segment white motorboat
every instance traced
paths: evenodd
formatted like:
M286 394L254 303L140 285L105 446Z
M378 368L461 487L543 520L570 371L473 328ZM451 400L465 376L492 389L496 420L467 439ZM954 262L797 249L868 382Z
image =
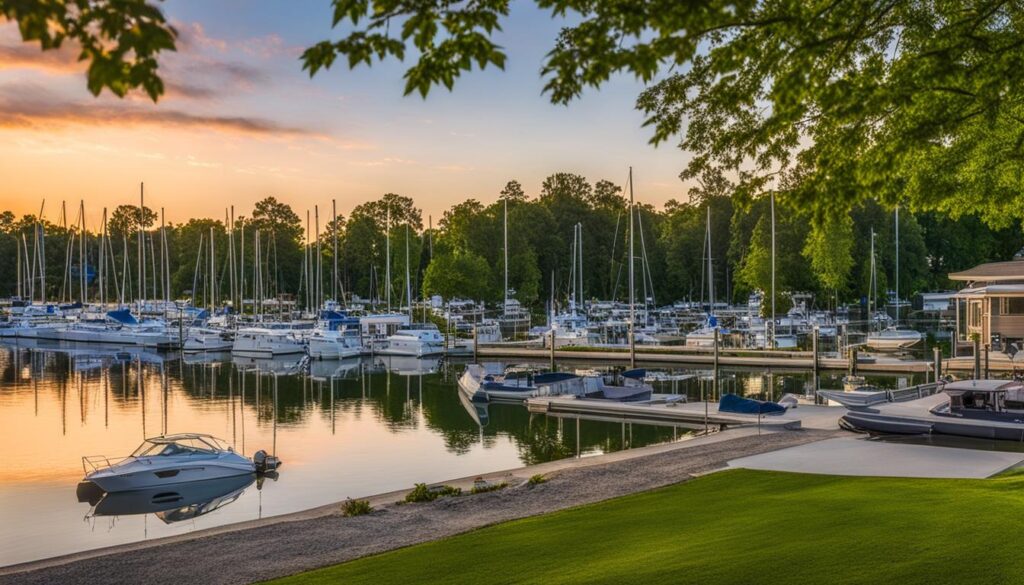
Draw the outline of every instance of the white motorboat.
M419 323L400 328L387 338L387 346L381 350L381 354L415 356L419 357L444 354L444 338L435 325L428 323Z
M183 351L187 353L216 352L224 352L231 351L233 346L233 340L229 332L221 329L201 327L196 327L189 330L183 345Z
M123 345L133 345L163 349L173 349L181 346L178 331L161 320L138 321L127 308L108 312L104 315L93 318L84 318L56 332L59 341L87 343L109 343Z
M300 354L305 352L305 345L303 340L288 329L273 329L258 327L238 329L231 350L232 354L244 357L267 358L281 355Z
M340 312L331 310L323 310L316 326L307 337L308 353L311 358L336 360L354 357L361 355L363 351L358 319L354 318L350 319Z
M920 332L908 329L901 329L894 327L890 327L875 333L869 334L866 340L867 345L875 349L902 349L913 346L922 340L922 336Z
M129 456L116 461L103 456L83 456L83 468L86 473L84 480L92 482L108 493L153 488L190 482L224 478L272 470L278 466L278 461L261 451L252 460L237 453L224 442L209 435L188 433L162 436L147 439Z

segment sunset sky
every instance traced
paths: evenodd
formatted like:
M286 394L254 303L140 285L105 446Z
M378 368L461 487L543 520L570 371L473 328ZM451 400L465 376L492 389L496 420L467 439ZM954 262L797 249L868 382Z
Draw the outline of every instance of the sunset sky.
M22 43L14 25L0 22L0 209L36 214L44 197L48 218L54 221L62 199L75 206L84 198L89 222L95 225L103 207L137 202L139 181L146 183L147 205L164 208L171 222L201 216L223 218L225 205L234 205L238 215L248 215L254 202L271 194L292 205L302 215L316 203L327 210L333 197L345 216L356 205L390 191L411 197L436 222L444 210L467 197L493 202L507 179L519 179L532 197L547 174L563 170L624 184L629 164L634 166L637 199L659 205L671 198L685 198L686 186L677 179L687 156L671 144L652 148L633 103L642 86L632 79L619 78L566 107L552 105L541 93L540 66L561 25L529 3L514 3L511 17L498 41L510 54L506 71L475 72L459 81L452 93L437 89L426 99L402 96L404 64L393 61L351 71L340 65L310 80L297 60L303 49L316 41L342 36L331 30L329 1L272 2L170 0L162 5L179 32L179 53L164 55L160 68L169 90L157 106L141 95L120 100L106 92L98 99L86 91L83 69L72 49L42 54L36 45Z

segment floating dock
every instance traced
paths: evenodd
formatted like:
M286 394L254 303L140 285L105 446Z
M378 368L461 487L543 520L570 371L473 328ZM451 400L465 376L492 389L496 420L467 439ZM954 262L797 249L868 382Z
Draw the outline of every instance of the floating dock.
M728 426L757 425L759 416L731 413L719 413L718 404L709 402L668 404L662 403L629 403L580 399L570 396L553 397L539 397L527 399L526 405L529 412L552 416L573 417L611 421L655 422L671 424L693 428L702 428L706 426L718 430ZM816 413L813 409L802 406L779 415L762 415L759 422L763 427L781 429L799 429L802 425L802 415Z
M805 351L785 351L720 349L717 358L713 349L686 347L664 346L655 350L637 348L634 359L638 365L660 365L713 366L716 362L721 367L777 368L799 370L813 370L815 365L814 353ZM629 365L631 356L628 350L578 350L529 348L480 344L477 349L477 356L484 358L507 358L539 362L553 359L558 361L603 362ZM933 371L931 362L923 360L903 360L893 357L867 357L857 361L857 371L865 373L925 373ZM848 359L818 354L817 369L838 371L847 370L850 364Z

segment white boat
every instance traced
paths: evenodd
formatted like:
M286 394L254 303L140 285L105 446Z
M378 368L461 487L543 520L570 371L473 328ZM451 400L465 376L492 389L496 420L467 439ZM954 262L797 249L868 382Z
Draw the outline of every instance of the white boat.
M154 437L146 440L129 456L118 460L112 460L103 456L83 456L83 468L86 473L84 480L92 482L108 493L145 489L191 482L239 476L276 468L278 461L259 451L255 461L238 454L224 442L209 435L188 433Z
M415 356L419 357L444 354L444 338L435 325L428 323L419 323L403 327L387 338L385 348L381 350L381 354Z
M196 327L189 330L183 345L183 351L187 353L216 352L224 352L231 351L233 346L233 340L229 332L221 329L201 327Z
M361 355L363 351L358 319L350 319L340 312L332 310L323 310L316 325L306 338L309 357L316 359L327 359L331 360L351 358Z
M273 329L261 327L240 328L236 333L231 350L233 355L245 357L265 358L283 355L300 354L305 352L305 346L304 341L289 329Z
M891 327L881 331L867 335L866 344L870 347L876 349L901 349L913 346L922 340L922 336L920 332L913 330Z
M107 343L123 345L133 345L163 349L172 349L181 346L178 331L161 320L138 321L127 309L106 312L102 317L90 319L81 319L56 332L56 339L67 342L90 343Z

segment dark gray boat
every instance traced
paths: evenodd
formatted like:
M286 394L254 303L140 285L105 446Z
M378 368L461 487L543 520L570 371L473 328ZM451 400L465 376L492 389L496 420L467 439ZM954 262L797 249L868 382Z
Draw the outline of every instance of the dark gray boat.
M1024 384L1010 380L966 380L931 386L932 393L917 389L917 396L910 392L885 390L845 392L822 390L819 394L848 408L848 412L840 419L845 425L856 429L881 433L904 434L943 434L990 439L1024 441Z

